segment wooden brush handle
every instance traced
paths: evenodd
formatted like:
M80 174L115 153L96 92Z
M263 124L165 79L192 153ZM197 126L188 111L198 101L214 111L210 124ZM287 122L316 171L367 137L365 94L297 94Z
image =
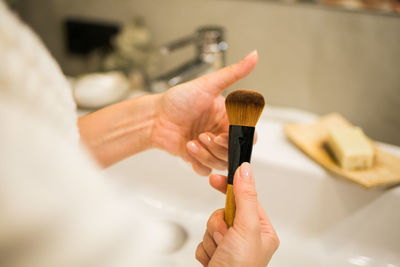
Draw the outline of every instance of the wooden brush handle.
M225 215L225 221L230 228L233 224L236 209L234 193L233 192L234 176L235 172L240 165L244 162L250 162L255 128L246 126L234 125L230 125L229 132L228 162L228 182L226 194Z
M226 196L225 213L225 219L224 217L226 224L229 225L227 226L232 228L235 215L236 207L235 203L235 199L233 189L233 185L229 184L227 186Z

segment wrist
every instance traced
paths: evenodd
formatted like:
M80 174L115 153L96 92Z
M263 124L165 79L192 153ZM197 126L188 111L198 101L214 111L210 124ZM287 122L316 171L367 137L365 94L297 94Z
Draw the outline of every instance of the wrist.
M160 95L147 95L142 97L127 100L107 107L87 115L79 118L78 124L82 142L88 147L90 151L101 165L105 167L109 166L127 157L152 147L151 138L153 126L157 112L157 103Z
M171 121L168 117L169 114L166 114L163 110L164 105L166 105L164 98L165 94L158 94L154 102L154 111L155 111L153 123L150 136L150 147L160 149L177 156L179 149L179 138L176 133L179 132L178 126Z
M149 149L154 147L152 137L154 129L154 125L157 119L158 115L158 109L159 103L161 96L160 94L153 94L147 95L135 99L129 100L126 101L133 101L126 103L128 108L126 122L126 126L122 127L127 130L127 134L134 136L138 139L135 146L137 151L138 152Z

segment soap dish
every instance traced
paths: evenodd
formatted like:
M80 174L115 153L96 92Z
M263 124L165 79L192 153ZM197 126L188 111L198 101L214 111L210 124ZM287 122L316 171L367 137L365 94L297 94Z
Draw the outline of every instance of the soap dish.
M341 168L331 155L328 149L326 149L326 143L329 127L344 127L353 126L347 120L337 113L333 113L321 117L315 122L311 124L306 124L292 123L286 124L284 129L289 140L299 147L302 151L326 169L344 178L360 185L366 188L383 187L389 187L400 183L400 158L382 150L376 146L374 142L371 140L375 150L375 157L373 167L363 170L346 170Z

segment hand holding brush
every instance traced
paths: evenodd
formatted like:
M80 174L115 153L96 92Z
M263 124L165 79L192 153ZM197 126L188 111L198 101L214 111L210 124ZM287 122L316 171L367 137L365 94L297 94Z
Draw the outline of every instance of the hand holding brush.
M235 184L234 187L236 208L236 214L233 227L228 228L224 220L224 209L219 209L212 214L207 223L207 227L202 241L198 246L196 252L196 257L204 266L211 267L231 267L235 266L252 267L265 267L268 263L279 245L279 239L261 204L257 199L257 195L255 187L255 180L249 163L243 163L237 170L234 177ZM227 186L227 177L215 174L210 176L210 184L220 192L225 193Z

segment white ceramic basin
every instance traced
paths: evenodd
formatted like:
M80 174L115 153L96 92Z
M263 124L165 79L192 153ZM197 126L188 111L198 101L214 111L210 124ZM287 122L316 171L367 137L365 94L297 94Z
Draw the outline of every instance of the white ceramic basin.
M305 121L314 119L313 115L288 110L270 109L262 118L257 126L259 140L253 151L252 165L254 169L259 197L280 237L281 245L269 266L275 266L371 266L400 267L400 187L384 190L367 191L361 187L331 175L308 158L285 139L281 125L287 120ZM186 163L163 152L152 150L128 159L107 170L109 175L117 176L127 189L140 198L159 219L173 222L184 228L188 235L184 246L168 256L170 266L198 266L194 258L194 254L197 243L201 241L209 215L215 210L224 207L224 196L210 187L207 178L196 175ZM400 155L400 149L392 146L382 145L383 149L388 149Z

